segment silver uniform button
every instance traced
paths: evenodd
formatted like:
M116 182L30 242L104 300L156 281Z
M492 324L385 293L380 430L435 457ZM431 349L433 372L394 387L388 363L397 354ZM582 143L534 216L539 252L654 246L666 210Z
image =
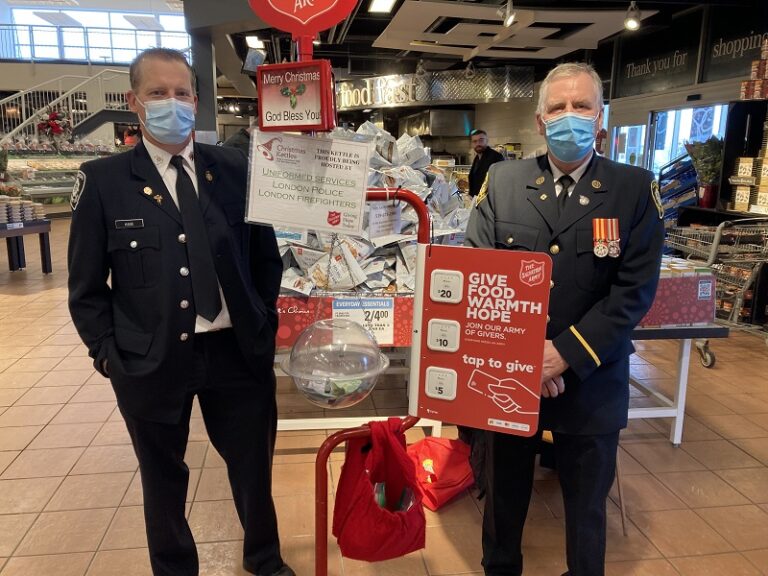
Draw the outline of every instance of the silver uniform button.
M180 341L185 342L189 339L189 334L185 332L180 334Z
M179 272L181 276L185 277L189 275L189 269L186 267L182 267Z
M177 239L179 243L186 243L186 235L182 233L178 235Z
M138 242L134 240L130 242L130 246L133 250L134 249L138 247Z
M184 299L179 304L181 309L188 309L190 305L190 303L188 300Z

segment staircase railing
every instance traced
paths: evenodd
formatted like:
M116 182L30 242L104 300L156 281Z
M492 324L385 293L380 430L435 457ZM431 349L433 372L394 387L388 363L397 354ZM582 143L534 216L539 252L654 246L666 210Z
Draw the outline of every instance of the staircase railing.
M91 77L65 76L19 92L0 101L0 120L4 134L0 140L0 146L20 141L28 143L37 138L37 126L44 118L44 113L52 111L61 112L68 116L73 127L102 110L128 110L125 94L128 88L128 71L106 69Z

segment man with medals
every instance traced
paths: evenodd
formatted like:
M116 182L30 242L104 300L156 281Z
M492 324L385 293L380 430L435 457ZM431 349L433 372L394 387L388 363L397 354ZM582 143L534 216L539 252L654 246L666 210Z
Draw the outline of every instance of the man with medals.
M478 198L467 229L467 246L546 252L553 262L549 315L543 361L540 429L531 439L502 432L486 432L486 500L482 534L484 572L489 576L517 576L523 574L522 535L532 488L535 458L543 429L553 431L555 462L564 496L568 576L600 576L604 575L606 532L606 498L614 480L619 431L627 425L629 387L628 380L632 331L651 306L657 286L664 233L657 186L650 171L604 159L593 152L594 141L603 119L602 82L591 66L572 62L555 67L542 83L536 116L539 131L546 139L548 153L534 159L494 164L489 171L485 194Z

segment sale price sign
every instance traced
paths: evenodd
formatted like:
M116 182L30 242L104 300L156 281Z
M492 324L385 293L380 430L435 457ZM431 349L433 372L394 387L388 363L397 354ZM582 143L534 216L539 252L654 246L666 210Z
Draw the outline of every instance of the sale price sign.
M379 346L392 346L394 342L394 326L395 322L394 305L394 300L390 298L339 298L334 300L332 306L334 319L345 319L354 321L367 328L374 336Z
M526 436L534 435L538 425L543 350L545 340L552 260L546 254L433 245L428 247L419 245L419 256L424 274L416 295L411 380L420 384L411 388L409 414L479 428Z

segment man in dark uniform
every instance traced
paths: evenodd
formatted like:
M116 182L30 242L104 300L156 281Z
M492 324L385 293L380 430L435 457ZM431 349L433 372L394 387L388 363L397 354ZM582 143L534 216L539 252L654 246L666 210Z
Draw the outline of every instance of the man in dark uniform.
M487 133L483 130L477 129L472 131L470 135L472 148L476 154L471 167L469 175L469 192L470 196L476 196L479 192L491 165L504 160L503 156L498 152L488 146L488 138Z
M540 133L546 137L548 153L535 159L497 164L492 167L469 222L466 241L469 246L545 252L551 255L553 267L547 336L543 361L541 429L532 439L492 432L487 433L486 478L487 497L483 525L483 565L487 576L523 574L521 539L532 488L534 462L542 429L553 431L555 458L565 505L567 563L570 576L603 576L606 535L605 501L614 479L619 431L627 425L629 357L633 351L631 332L652 304L657 284L664 233L658 188L650 172L603 159L593 152L594 138L602 123L602 81L587 64L562 64L552 70L542 84L536 118Z
M194 73L180 52L154 48L141 53L130 67L129 106L140 118L144 139L132 151L83 164L72 195L73 214L69 250L69 304L73 320L99 372L111 380L139 462L151 566L156 576L197 576L199 557L184 513L189 472L184 460L193 400L197 395L210 440L226 462L237 513L245 531L243 559L244 569L258 575L294 575L281 558L275 510L271 494L271 468L277 422L273 365L277 319L276 305L282 269L273 229L244 223L247 160L239 150L193 143L192 134L197 102Z

